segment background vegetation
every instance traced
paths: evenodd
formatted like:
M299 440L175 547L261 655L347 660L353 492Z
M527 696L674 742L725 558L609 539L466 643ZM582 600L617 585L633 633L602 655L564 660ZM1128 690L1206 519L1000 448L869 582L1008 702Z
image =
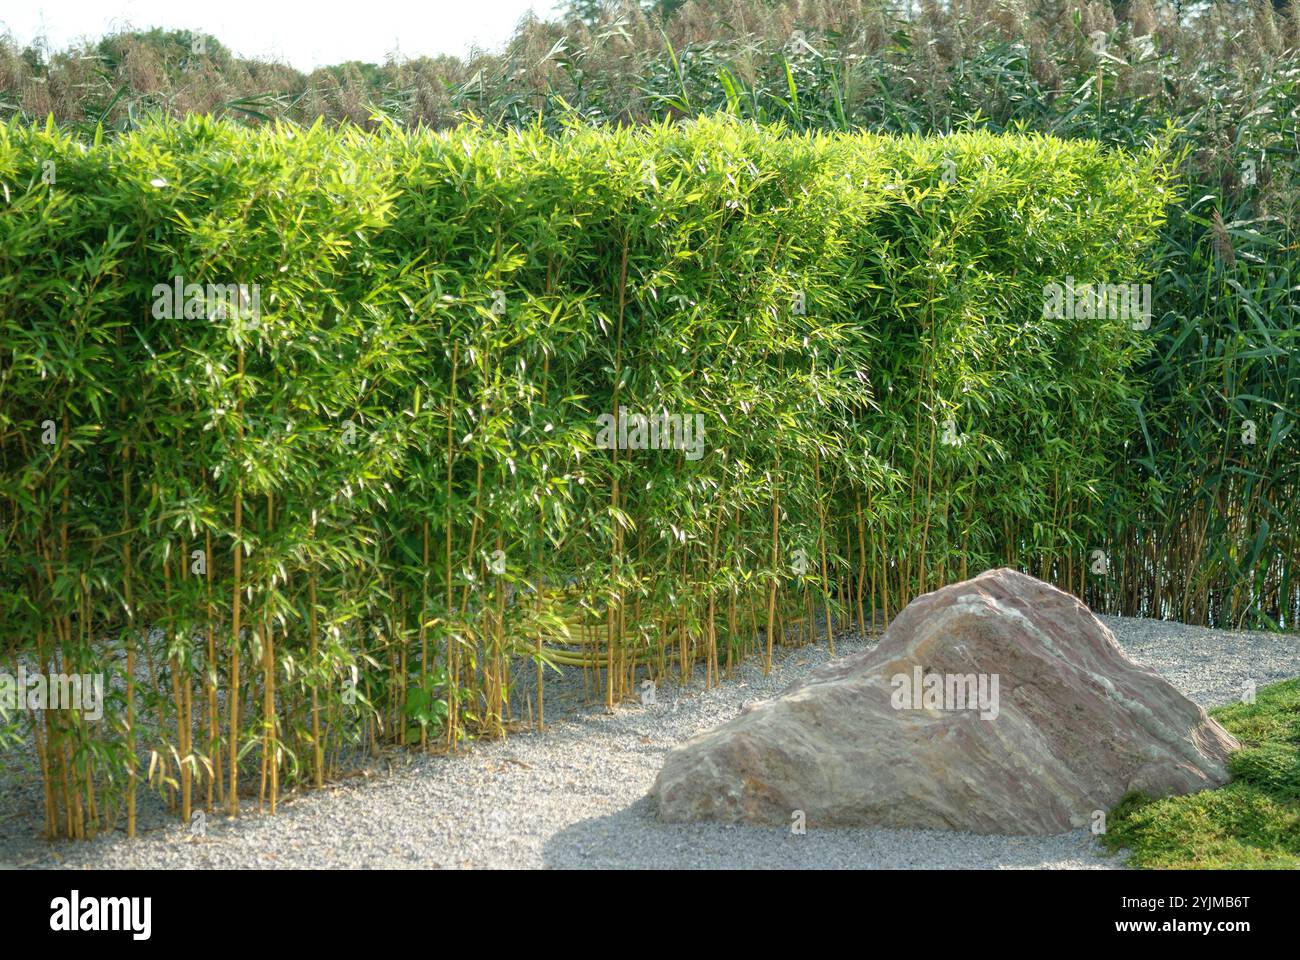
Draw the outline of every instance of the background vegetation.
M146 112L213 113L256 124L275 118L444 127L469 116L504 129L535 124L554 133L575 118L595 124L640 124L719 111L796 128L940 134L963 129L1030 130L1136 149L1172 123L1180 129L1186 201L1173 211L1156 255L1155 344L1143 374L1150 387L1135 403L1139 427L1115 469L1145 497L1109 506L1106 532L1092 547L1103 552L1107 574L1090 585L1086 599L1099 609L1218 625L1274 627L1297 622L1295 501L1300 497L1300 366L1297 360L1297 174L1300 161L1300 15L1296 4L1111 2L1107 0L956 0L950 3L868 0L705 0L629 3L574 2L569 20L525 20L502 53L339 65L304 75L288 67L238 59L211 37L198 55L189 33L128 32L58 52L0 42L0 111L42 122L50 113L68 130L131 129Z

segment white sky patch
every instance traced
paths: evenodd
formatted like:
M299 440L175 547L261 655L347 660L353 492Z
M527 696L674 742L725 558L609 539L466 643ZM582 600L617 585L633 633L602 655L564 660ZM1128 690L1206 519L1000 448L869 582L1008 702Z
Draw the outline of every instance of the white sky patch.
M0 18L0 29L24 46L43 36L49 48L57 51L76 41L126 29L194 30L206 33L244 58L282 60L303 71L352 60L381 63L392 53L404 58L445 54L464 56L473 45L484 50L499 50L528 11L543 19L555 16L563 0L364 0L360 3L338 0L227 0L205 3L186 3L175 0L38 0L30 3L6 3Z

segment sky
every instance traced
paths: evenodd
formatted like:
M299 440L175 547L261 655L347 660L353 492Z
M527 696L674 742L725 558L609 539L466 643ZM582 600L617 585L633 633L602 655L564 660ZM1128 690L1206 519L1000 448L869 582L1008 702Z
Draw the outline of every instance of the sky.
M50 49L60 49L81 38L96 38L119 29L156 27L200 31L214 37L242 57L280 59L302 70L352 60L381 63L393 51L404 57L445 54L464 55L473 44L488 50L499 49L529 9L543 18L553 15L560 0L290 0L220 0L204 3L167 0L13 0L0 8L0 32L7 32L22 45L46 36Z

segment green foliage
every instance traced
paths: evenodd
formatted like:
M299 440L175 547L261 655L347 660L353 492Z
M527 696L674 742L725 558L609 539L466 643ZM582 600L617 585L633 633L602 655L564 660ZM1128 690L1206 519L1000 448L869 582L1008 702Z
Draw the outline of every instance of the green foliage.
M1043 315L1043 285L1060 280L1134 282L1171 198L1172 157L1158 149L1129 152L1035 135L963 134L940 138L797 134L722 117L638 129L409 132L161 121L89 146L54 128L0 127L0 412L0 611L9 655L132 681L133 708L116 699L101 727L62 711L44 717L50 831L77 834L95 792L102 812L130 798L134 771L186 806L195 786L233 807L233 777L275 799L276 780L321 779L342 747L392 742L454 748L466 736L499 735L535 710L544 664L581 665L610 704L675 666L684 679L703 660L709 682L753 648L760 619L771 642L811 638L815 608L827 631L996 562L1022 562L1076 590L1106 506L1134 497L1115 465L1133 434L1149 337L1124 318L1058 319ZM600 417L665 413L703 422L701 449L602 447ZM222 314L206 289L180 316L158 305L179 275L184 284L243 284L260 297L260 315ZM532 662L539 681L522 689L519 667Z
M1133 866L1160 868L1234 869L1246 868L1289 869L1300 867L1300 680L1291 680L1259 690L1254 704L1234 704L1211 712L1244 746L1230 760L1233 780L1221 789L1186 796L1154 799L1133 793L1111 812L1102 843L1112 851L1128 850Z
M993 0L903 6L874 0L832 4L803 0L695 0L682 4L574 3L567 20L525 20L503 52L331 67L305 75L288 67L238 60L211 38L204 55L191 55L189 33L156 31L121 33L85 48L50 54L0 41L0 113L43 122L47 114L89 139L97 129L130 130L151 110L222 115L257 125L273 119L448 127L472 116L499 127L541 126L558 135L575 119L606 125L650 123L723 111L755 122L782 122L797 130L856 130L927 135L970 129L1009 132L1028 130L1141 150L1173 125L1187 204L1173 208L1156 253L1153 331L1140 376L1150 387L1135 399L1135 431L1111 468L1131 491L1110 505L1090 547L1106 556L1106 572L1077 588L1096 609L1230 627L1293 628L1300 619L1300 430L1298 283L1300 143L1300 4L1275 11L1264 4L1215 2L1193 13L1168 3L1054 0L1025 7Z

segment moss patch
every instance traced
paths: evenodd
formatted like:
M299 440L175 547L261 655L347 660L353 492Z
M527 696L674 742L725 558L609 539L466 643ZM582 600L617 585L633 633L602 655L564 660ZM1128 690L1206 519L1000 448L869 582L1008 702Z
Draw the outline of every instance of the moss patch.
M1268 869L1300 868L1300 678L1258 690L1255 704L1236 704L1211 711L1212 715L1241 742L1244 748L1230 759L1233 780L1222 788L1184 796L1155 799L1136 793L1128 795L1109 815L1102 845L1112 852L1128 849L1130 865L1145 868Z

